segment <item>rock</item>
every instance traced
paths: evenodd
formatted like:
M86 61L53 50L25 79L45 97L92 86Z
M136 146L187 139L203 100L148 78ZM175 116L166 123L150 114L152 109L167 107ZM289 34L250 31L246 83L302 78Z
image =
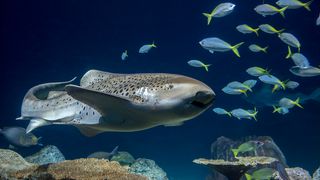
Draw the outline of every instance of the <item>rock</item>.
M243 175L246 172L250 169L253 168L265 167L266 166L271 167L275 166L280 162L276 159L271 157L264 157L261 156L257 157L238 157L238 161L226 161L221 159L217 160L210 160L201 158L199 159L195 159L193 162L197 164L204 165L208 167L217 171L225 176L230 180L239 180Z
M129 171L135 174L138 174L146 176L150 180L168 180L168 179L165 172L152 160L141 158L139 158L130 166Z
M135 159L134 158L130 153L123 151L119 151L116 155L112 156L111 161L116 161L120 163L120 165L124 166L129 165L129 166L134 163Z
M64 161L65 159L64 155L63 155L57 147L52 145L48 145L43 148L38 152L30 156L26 157L25 156L25 160L31 163L36 163L34 164L42 165L52 163L56 163Z
M7 173L9 173L24 169L30 167L34 166L34 164L29 163L22 158L19 154L11 150L4 149L0 149L0 179L5 178Z
M9 178L22 179L67 179L86 180L90 179L91 180L99 180L103 179L114 180L147 180L147 177L140 175L130 173L118 163L114 161L110 162L107 160L103 160L91 158L89 159L85 159L69 160L58 163L43 165L35 166L15 172L10 174Z
M309 173L309 172L299 167L294 167L296 168L285 168L286 171L289 176L290 180L312 180L312 178ZM278 176L278 172L277 174L276 172L275 179L284 180Z
M314 172L313 176L313 180L320 180L320 167Z
M236 148L241 144L250 140L260 141L264 143L264 145L259 148L254 152L249 152L238 155L241 156L259 156L272 157L278 159L283 165L287 167L286 160L286 159L279 147L276 145L272 138L267 136L251 137L247 137L242 140L236 141L234 141L228 138L222 136L217 139L211 146L211 158L214 159L223 159L227 161L234 161L236 160L233 155L230 149L232 148Z

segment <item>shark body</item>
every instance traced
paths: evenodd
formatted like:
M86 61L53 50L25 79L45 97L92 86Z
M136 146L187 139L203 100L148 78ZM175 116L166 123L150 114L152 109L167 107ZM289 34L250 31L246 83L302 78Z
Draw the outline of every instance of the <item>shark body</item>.
M213 102L215 95L211 88L199 81L185 76L180 75L159 73L139 74L118 74L94 70L90 70L81 79L80 86L72 85L73 80L64 82L41 84L30 89L26 95L22 104L20 119L30 120L27 130L27 133L38 127L51 124L70 124L79 128L82 133L88 136L92 136L102 132L109 131L126 132L143 130L161 125L170 126L180 125L185 121L193 118L197 116L207 109Z

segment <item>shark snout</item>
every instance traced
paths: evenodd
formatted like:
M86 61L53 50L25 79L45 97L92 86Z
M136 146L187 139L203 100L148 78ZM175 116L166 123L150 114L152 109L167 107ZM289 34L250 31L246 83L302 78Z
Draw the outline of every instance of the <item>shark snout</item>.
M194 97L194 98L191 103L192 105L202 108L204 108L212 104L213 101L215 97L215 95L213 91L198 91Z

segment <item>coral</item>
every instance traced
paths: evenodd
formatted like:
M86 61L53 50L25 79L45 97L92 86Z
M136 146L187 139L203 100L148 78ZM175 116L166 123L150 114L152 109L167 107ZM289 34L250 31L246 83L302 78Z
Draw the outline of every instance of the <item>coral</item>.
M193 162L197 164L204 165L219 172L224 175L230 180L239 180L243 174L247 171L252 168L263 166L274 166L278 161L277 159L270 157L265 157L259 156L261 157L240 157L239 156L238 161L226 161L221 159L217 160L210 160L201 158L199 159L195 159Z
M22 170L22 169L34 166L34 164L29 163L22 158L19 154L11 150L4 149L0 149L0 179L4 178L5 177L7 173L14 172L18 170Z
M65 159L64 155L63 155L57 147L52 145L48 145L43 148L38 152L30 156L26 157L25 156L25 160L31 163L36 163L34 164L42 165L52 163L56 163L64 161Z
M313 174L313 180L320 180L320 166Z
M129 153L124 151L120 151L111 158L111 161L115 161L119 162L122 166L129 165L129 166L134 163L135 160L133 156Z
M166 180L168 179L165 172L152 160L141 158L139 158L130 166L129 171L130 172L137 174L143 175L148 177L149 180Z
M69 160L58 163L36 166L21 170L10 174L12 178L13 177L19 179L38 179L42 178L49 179L67 179L88 180L86 179L95 180L100 180L104 179L113 180L147 180L147 178L143 176L135 174L130 173L118 163L113 161L112 163L107 160L102 160L91 158L88 159Z

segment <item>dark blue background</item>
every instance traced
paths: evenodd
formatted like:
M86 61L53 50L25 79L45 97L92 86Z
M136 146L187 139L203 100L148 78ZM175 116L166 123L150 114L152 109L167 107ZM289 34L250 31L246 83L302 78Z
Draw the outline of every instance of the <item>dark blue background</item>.
M164 0L160 1L145 0L131 1L111 0L89 1L79 0L57 1L26 1L4 0L1 3L1 63L0 70L2 98L0 102L1 113L0 126L26 126L28 122L18 122L14 119L19 116L22 99L27 90L34 85L46 82L68 80L75 76L81 77L88 69L96 69L120 73L153 72L164 72L188 75L203 81L213 88L218 96L213 106L231 109L240 107L250 108L254 107L238 96L225 95L220 89L229 82L235 80L241 81L251 78L245 73L245 69L251 66L271 67L273 74L282 79L290 79L298 81L301 85L296 91L307 93L320 86L320 77L308 78L300 78L292 75L287 69L294 64L289 60L284 60L288 48L276 36L261 32L258 38L253 34L243 35L234 28L238 25L246 23L253 26L268 23L278 28L285 28L300 39L303 52L313 65L319 65L320 50L319 52L320 28L315 25L315 21L319 14L320 1L316 1L311 5L312 13L302 8L297 10L287 10L285 19L278 15L263 18L252 9L261 1L254 0L240 1L230 1L237 5L233 13L223 18L215 18L210 26L206 26L206 19L201 13L210 11L218 4L225 1ZM319 154L320 150L319 113L320 105L316 101L304 105L305 109L294 108L288 115L283 116L271 113L271 108L259 109L258 122L232 119L215 115L211 110L179 127L159 127L135 133L105 133L92 138L83 137L73 126L50 126L37 129L33 133L43 137L43 143L57 145L68 159L83 157L94 151L103 150L108 151L120 144L120 150L129 151L136 157L143 157L154 159L168 174L171 179L199 179L206 175L206 168L193 164L192 159L200 157L210 157L210 144L218 137L223 135L235 139L250 135L270 135L284 152L290 166L300 166L313 172L320 164ZM233 45L243 41L247 42L239 49L242 58L238 58L231 52L211 54L199 46L198 42L202 39L216 35ZM212 65L209 73L190 67L186 62L190 59L200 59ZM249 51L247 47L250 43L269 45L269 54L256 54ZM153 41L158 45L158 49L152 49L149 54L142 55L137 53L139 47ZM35 152L39 147L26 149L20 147L19 152L25 155ZM129 53L128 61L121 61L120 57L125 48ZM1 147L7 147L7 143L1 138Z

